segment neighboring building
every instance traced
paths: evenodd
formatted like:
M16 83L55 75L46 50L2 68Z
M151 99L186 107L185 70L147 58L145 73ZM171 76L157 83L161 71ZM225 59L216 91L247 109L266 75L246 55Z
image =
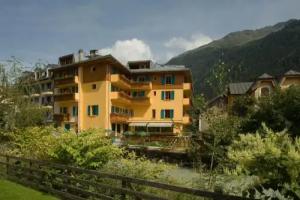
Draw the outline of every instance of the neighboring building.
M52 121L53 105L53 87L52 72L49 70L51 69L58 66L53 64L47 64L44 69L38 68L37 68L33 71L28 71L24 72L22 78L22 82L24 85L25 94L31 99L31 101L39 105L45 107L43 108L47 109L46 115L47 113L46 119L49 123L50 122Z
M281 89L285 89L293 85L300 85L300 72L294 71L295 70L290 70L284 74L280 78L276 78L266 73L258 77L255 81L251 82L230 83L227 88L225 93L212 99L208 104L211 107L216 106L222 108L224 108L233 104L235 98L239 96L248 95L258 98L262 96L266 96L270 94L274 91L275 87L279 87Z
M126 67L111 55L101 56L93 49L87 57L81 49L78 54L71 54L59 58L59 62L60 66L52 69L54 82L54 117L56 124L67 129L83 130L91 128L100 128L117 133L122 133L126 131L141 131L168 134L180 134L184 126L190 124L190 118L188 114L191 104L192 86L191 71L183 66L174 66L170 65L164 66L158 65L149 60L129 62Z

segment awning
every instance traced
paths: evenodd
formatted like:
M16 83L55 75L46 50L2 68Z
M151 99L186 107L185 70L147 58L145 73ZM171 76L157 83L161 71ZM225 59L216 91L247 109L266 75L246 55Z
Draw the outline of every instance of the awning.
M166 122L164 123L149 123L148 122L147 127L172 127L173 125L173 123L169 122L170 123Z
M133 122L128 124L130 125L128 126L138 126L139 127L140 126L142 127L145 126L143 127L147 126L147 123L143 122Z
M162 123L156 122L158 123L152 122L132 122L128 124L130 125L128 126L139 127L172 127L173 125L173 123L171 122L160 122Z

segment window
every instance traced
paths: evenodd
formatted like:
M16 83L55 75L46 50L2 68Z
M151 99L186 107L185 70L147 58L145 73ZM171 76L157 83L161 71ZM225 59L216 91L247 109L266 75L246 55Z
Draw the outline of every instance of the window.
M47 89L50 90L52 89L52 84L51 83L47 83Z
M175 92L173 91L162 91L161 94L161 100L174 100Z
M78 116L78 107L77 106L73 106L72 109L72 114L74 117Z
M95 72L96 71L96 67L94 66L91 67L91 72Z
M145 95L145 91L133 91L132 94L133 97L144 97Z
M112 131L115 131L116 127L116 124L114 123L112 123Z
M71 127L71 125L69 124L65 124L65 130L69 131Z
M156 110L154 108L152 111L152 118L155 119L156 117Z
M67 107L60 107L60 113L63 114L67 114Z
M154 91L154 96L156 96L156 91Z
M92 84L92 89L95 90L96 88L96 84Z
M262 88L261 89L261 96L268 96L270 93L270 89L268 87L264 87Z
M171 120L174 116L174 110L172 109L169 109L165 110L161 110L161 118L163 119L167 118L171 118Z
M167 76L162 76L161 83L163 85L167 84L172 85L170 84L174 85L175 83L175 76L173 75L165 75Z
M91 116L98 116L99 112L99 108L98 105L90 105L92 106L88 106L88 115Z
M137 81L140 82L145 82L146 80L145 76L138 76Z

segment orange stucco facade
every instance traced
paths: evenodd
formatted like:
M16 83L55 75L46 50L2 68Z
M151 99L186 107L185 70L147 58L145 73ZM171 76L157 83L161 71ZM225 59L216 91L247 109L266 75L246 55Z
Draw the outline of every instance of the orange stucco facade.
M167 68L150 66L151 60L145 64L145 61L134 63L134 69L130 70L130 64L127 68L111 56L99 56L80 62L76 62L63 65L53 70L54 78L54 119L58 125L67 129L84 130L91 128L100 128L104 129L108 132L122 133L126 131L131 131L144 130L156 132L171 132L179 136L185 126L190 124L190 118L187 111L191 108L192 81L190 72L187 68L181 67L182 68L171 67Z

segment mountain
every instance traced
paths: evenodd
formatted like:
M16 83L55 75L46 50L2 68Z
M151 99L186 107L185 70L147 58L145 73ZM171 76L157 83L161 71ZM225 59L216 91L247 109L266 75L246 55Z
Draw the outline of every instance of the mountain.
M300 20L293 20L286 21L274 25L255 30L247 30L231 33L220 39L195 49L188 51L173 58L168 61L167 64L176 64L185 65L191 69L193 75L195 92L198 93L203 93L206 97L210 98L216 95L215 88L209 86L207 82L211 77L215 75L213 72L221 63L225 65L229 72L226 79L230 82L247 81L251 81L260 75L266 72L276 77L290 69L300 70Z

